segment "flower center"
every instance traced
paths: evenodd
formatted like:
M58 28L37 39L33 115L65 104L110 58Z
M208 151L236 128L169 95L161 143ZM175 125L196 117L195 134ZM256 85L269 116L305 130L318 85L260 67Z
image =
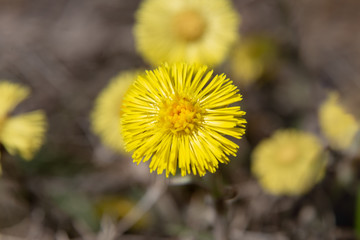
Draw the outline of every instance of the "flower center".
M177 36L182 39L186 41L194 41L199 39L203 34L206 28L206 24L205 20L201 14L193 10L187 10L180 12L175 16L174 21L174 29Z
M168 100L164 102L160 109L159 116L159 123L166 129L170 130L174 133L184 133L188 134L195 130L197 126L201 120L201 114L200 107L196 104L191 103L188 99L181 97L177 97L174 99Z
M292 162L297 158L298 152L294 147L288 147L279 152L279 161L282 163L286 164Z

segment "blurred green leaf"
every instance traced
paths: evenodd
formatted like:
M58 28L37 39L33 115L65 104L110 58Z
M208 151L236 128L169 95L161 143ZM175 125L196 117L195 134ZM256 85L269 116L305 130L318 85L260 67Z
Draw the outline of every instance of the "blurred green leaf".
M358 238L360 238L360 186L358 186L356 197L356 204L355 221L355 231Z
M23 172L31 175L52 176L73 176L92 167L87 160L87 158L82 159L63 151L56 149L51 146L46 145L44 148L42 148L32 161L23 161L18 157L18 162Z
M69 190L71 191L57 192L59 191L50 193L53 200L56 205L60 209L68 215L75 220L84 224L94 231L97 231L99 227L99 220L96 215L94 209L92 202L83 194Z

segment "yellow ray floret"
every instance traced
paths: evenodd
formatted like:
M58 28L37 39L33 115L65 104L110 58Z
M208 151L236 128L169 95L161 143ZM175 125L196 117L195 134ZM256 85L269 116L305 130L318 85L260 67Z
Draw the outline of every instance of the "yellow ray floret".
M26 98L27 98L30 92L30 89L21 85L12 83L10 82L9 82L4 81L0 82L0 121L1 123L1 118L5 118L7 114L11 111L22 101Z
M10 154L17 154L27 160L31 159L43 143L45 132L47 128L47 124L45 115L43 111L36 111L15 116L10 116L11 111L23 100L29 95L30 91L27 87L22 86L22 85L4 81L5 82L0 82L0 142Z
M177 63L172 65L165 64L152 71L146 71L146 75L140 76L130 88L124 98L123 105L122 128L126 150L133 151L134 162L138 163L151 159L150 171L156 171L159 175L165 170L167 176L176 174L177 168L180 168L182 176L193 173L202 176L208 171L215 172L219 164L229 162L228 154L235 156L239 146L224 136L227 135L240 139L244 132L246 121L241 117L246 113L241 111L239 106L228 106L240 102L242 98L237 88L224 74L213 76L213 71L209 71L205 65L190 65Z
M281 195L297 195L305 193L323 177L326 164L326 159L327 155L323 152L323 148L319 140L312 134L297 130L291 129L289 130L279 130L270 138L262 141L254 150L252 156L252 172L258 179L263 188L272 194Z
M227 55L232 45L236 40L239 23L239 18L235 10L229 0L145 0L140 7L136 15L135 35L136 47L146 60L152 64L157 65L166 62L173 63L181 61L192 63L199 63L211 65L216 65L221 63Z
M120 152L124 152L124 145L122 137L120 132L121 124L119 126L120 119L122 112L121 107L123 98L130 85L134 82L136 78L140 71L128 71L120 74L111 80L108 86L104 88L96 99L94 108L91 114L91 123L93 132L99 136L104 144L114 150Z
M1 142L9 153L13 155L17 154L27 160L30 160L41 146L42 146L46 129L46 118L44 112L40 110L28 113L9 118L5 123L1 132L0 135Z
M332 91L324 102L320 107L319 112L319 116L320 126L322 131L329 142L330 146L336 149L340 150L344 150L348 149L351 145L356 135L359 131L359 124L353 115L351 114L341 105L338 93Z

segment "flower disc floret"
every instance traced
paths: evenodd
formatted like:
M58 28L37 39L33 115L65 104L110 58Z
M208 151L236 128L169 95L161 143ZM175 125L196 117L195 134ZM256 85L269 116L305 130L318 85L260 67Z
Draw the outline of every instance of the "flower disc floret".
M159 113L159 124L166 129L170 130L176 134L184 133L188 134L192 131L197 127L198 127L202 119L201 114L201 109L197 103L194 103L183 97L174 96L176 98L167 100L161 105Z
M202 176L208 171L214 173L220 164L229 162L228 155L235 155L239 146L224 136L231 136L239 139L243 135L246 121L242 117L245 113L241 111L239 106L228 106L237 103L242 99L237 88L224 74L213 76L213 72L208 70L205 65L188 65L183 62L171 65L165 64L152 71L147 71L145 75L138 77L125 96L123 102L122 130L126 149L134 152L133 157L136 163L151 160L150 171L156 171L160 175L165 169L167 177L171 174L175 175L179 166L182 176L192 173Z
M185 10L180 12L174 16L174 24L173 28L175 33L179 38L189 42L198 40L198 39L202 37L206 29L206 22L204 18L199 12L192 10Z

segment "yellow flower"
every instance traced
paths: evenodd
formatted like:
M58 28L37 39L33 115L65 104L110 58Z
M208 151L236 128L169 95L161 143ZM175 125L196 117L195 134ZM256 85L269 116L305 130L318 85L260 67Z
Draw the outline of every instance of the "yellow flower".
M270 138L262 141L254 150L252 156L252 171L257 178L264 189L273 194L299 195L306 192L315 184L323 178L326 161L326 155L323 151L322 145L314 135L297 130L291 129L289 130L279 130Z
M91 114L91 123L93 132L97 134L105 145L118 152L124 152L124 145L120 130L121 125L119 125L120 117L122 113L121 108L123 97L127 90L137 77L138 71L128 71L121 73L112 79L111 78L109 85L101 91L96 100L94 108Z
M152 217L151 213L147 212L142 212L142 210L136 205L136 201L127 197L118 195L110 195L102 197L98 200L95 206L97 214L101 217L108 216L115 220L120 221L125 217L129 217L128 212L133 211L137 214L141 215L141 217L131 228L131 230L141 230L145 229L150 226L152 221Z
M230 64L231 70L234 76L239 80L241 84L245 86L249 85L255 81L260 77L267 71L271 71L274 67L276 60L277 50L275 45L273 41L265 37L254 36L242 39L236 44L231 55L231 60Z
M0 83L0 142L10 154L14 155L19 154L23 159L30 160L41 146L44 140L44 135L46 131L47 127L46 117L44 112L40 110L14 116L9 115L14 108L30 94L30 90L22 85L4 81Z
M174 63L181 61L211 65L215 65L221 63L227 55L230 48L237 38L237 34L239 22L239 18L230 1L226 0L145 0L139 9L136 16L135 35L136 45L138 50L144 57L149 62L154 65L158 65L164 62Z
M334 92L329 94L327 98L320 107L319 112L319 116L320 126L322 131L332 147L339 150L343 150L348 149L351 145L355 137L359 130L359 124L352 114L346 111L343 105L341 105L338 93Z
M244 133L245 121L242 117L245 113L241 111L239 106L228 106L242 100L237 88L224 74L213 76L213 71L208 71L206 65L189 65L182 63L172 65L163 65L152 71L146 71L146 75L138 77L125 96L123 103L123 114L122 121L123 133L126 150L133 151L134 162L139 163L151 159L150 172L157 170L158 175L166 169L166 177L170 174L176 175L177 165L181 170L181 176L192 173L202 176L208 171L215 172L218 167L219 163L229 163L228 155L236 155L238 145L223 136L228 135L240 139Z

